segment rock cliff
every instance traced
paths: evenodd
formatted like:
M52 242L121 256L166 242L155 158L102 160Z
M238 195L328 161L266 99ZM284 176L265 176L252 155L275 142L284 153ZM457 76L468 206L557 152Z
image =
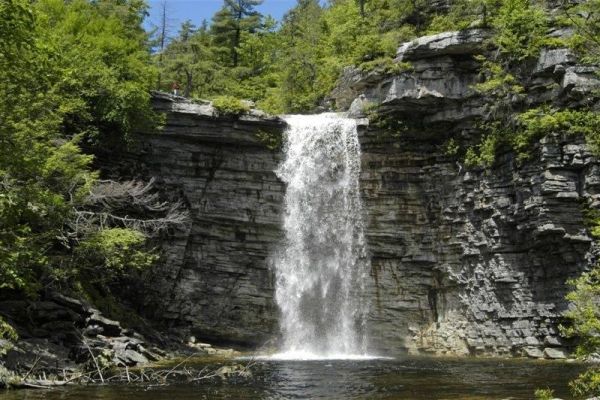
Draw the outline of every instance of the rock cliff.
M171 331L215 342L228 342L254 345L263 343L274 332L277 319L273 298L273 276L267 264L268 257L280 234L280 219L284 187L274 174L280 154L268 149L258 137L262 134L280 135L285 124L281 119L268 117L257 111L241 116L219 116L210 104L200 104L163 94L154 94L155 110L165 113L166 119L162 133L138 133L135 147L116 155L100 155L100 163L103 169L119 176L134 176L146 179L154 178L157 186L166 194L183 202L190 213L189 223L184 228L170 234L160 242L164 256L159 266L149 273L138 295L142 300L138 306L144 314Z
M368 244L373 262L368 297L371 302L370 327L373 347L381 351L403 350L441 354L506 355L563 358L570 345L559 337L557 326L565 308L566 280L577 276L595 262L595 246L584 225L583 204L596 207L600 198L599 164L581 139L554 131L534 146L531 159L522 163L506 148L490 170L468 169L458 159L445 155L442 144L451 136L467 143L480 135L474 121L486 112L486 103L471 87L478 82L480 65L473 56L485 51L482 44L490 33L480 29L424 37L399 47L397 60L411 63L411 69L396 75L347 69L332 96L339 108L348 108L355 117L364 117L376 104L379 118L403 125L401 135L375 123L361 125L362 165L361 186L366 209ZM130 174L154 177L165 191L183 200L191 213L190 224L161 241L166 257L146 281L143 293L145 314L174 331L216 341L259 345L277 334L277 310L273 302L273 272L269 268L269 255L279 241L284 188L273 172L281 156L257 139L262 133L281 134L284 122L255 113L239 117L217 117L209 105L192 103L180 98L157 94L154 106L168 115L163 134L139 133L137 146L114 160L127 161ZM599 86L593 68L580 65L568 49L544 50L536 64L528 66L527 101L534 106L549 100L568 108L590 99L592 89ZM110 169L112 161L104 157L104 166Z
M581 140L554 131L537 144L529 161L520 164L507 148L489 171L466 169L458 159L444 155L442 143L451 136L467 142L478 134L475 119L486 113L486 103L471 87L478 82L479 65L472 55L483 52L483 42L489 35L486 31L474 29L466 32L451 32L420 38L398 48L398 59L412 64L412 70L395 76L346 70L341 85L333 94L336 102L360 117L375 103L388 122L401 123L404 132L399 134L378 126L364 126L361 135L363 155L362 188L368 214L368 241L372 256L371 317L372 336L381 349L405 348L412 351L442 354L516 355L553 358L564 357L567 344L560 338L557 327L561 314L567 307L564 297L568 289L566 282L590 266L594 258L592 240L584 227L583 204L598 206L598 163ZM590 98L591 89L599 84L590 67L578 66L573 55L566 48L542 51L537 64L530 66L530 78L526 85L527 101L533 105L549 101L568 107Z

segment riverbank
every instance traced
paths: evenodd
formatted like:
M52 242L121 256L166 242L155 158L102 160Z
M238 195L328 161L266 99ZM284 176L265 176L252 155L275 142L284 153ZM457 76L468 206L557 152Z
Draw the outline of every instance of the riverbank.
M153 371L160 370L160 365L168 360L187 359L193 357L231 358L242 354L233 348L221 347L199 341L195 337L171 334L166 330L160 330L132 312L129 319L118 321L110 318L86 301L52 292L46 293L36 300L25 300L5 299L0 301L0 312L6 316L18 337L15 341L0 340L0 388L28 388L54 387L78 384L94 384L115 381L131 381L130 368L149 368ZM164 378L159 372L145 375L146 380L159 380Z

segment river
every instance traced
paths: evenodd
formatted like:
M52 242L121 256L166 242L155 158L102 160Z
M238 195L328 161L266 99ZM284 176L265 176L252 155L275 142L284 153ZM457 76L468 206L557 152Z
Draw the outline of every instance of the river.
M569 399L567 382L584 369L583 365L575 363L506 359L466 359L401 357L394 359L383 359L356 361L259 361L252 367L253 377L245 379L225 380L217 378L197 384L176 383L165 386L148 387L142 384L120 384L100 386L77 386L47 390L19 390L5 393L0 395L3 400L35 400L40 399L59 400L128 400L271 399L355 399L434 400L438 399L457 400L533 399L533 393L536 388L555 388L555 395L564 399ZM191 368L200 368L205 365L205 361L198 360Z

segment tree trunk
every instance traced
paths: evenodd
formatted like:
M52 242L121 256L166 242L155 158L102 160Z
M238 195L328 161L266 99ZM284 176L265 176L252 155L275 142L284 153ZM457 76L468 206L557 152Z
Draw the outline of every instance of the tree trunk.
M158 72L157 83L157 90L161 90L162 80L162 72L163 54L165 46L166 40L165 41L166 36L167 26L167 7L166 0L163 0L161 3L162 12L161 19L161 27L159 50Z
M184 97L189 98L191 93L193 82L193 75L191 71L187 70L185 70L186 78L186 83L184 93Z

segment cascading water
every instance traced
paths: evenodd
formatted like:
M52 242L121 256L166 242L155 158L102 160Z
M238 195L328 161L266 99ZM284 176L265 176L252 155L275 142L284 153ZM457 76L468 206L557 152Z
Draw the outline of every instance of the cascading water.
M359 191L360 151L355 120L329 113L317 115L297 115L284 117L289 126L285 136L285 159L276 172L286 185L284 225L285 242L275 257L276 278L276 300L281 312L282 349L274 358L366 358L365 320L366 306L362 294L368 266L362 216L362 205Z

